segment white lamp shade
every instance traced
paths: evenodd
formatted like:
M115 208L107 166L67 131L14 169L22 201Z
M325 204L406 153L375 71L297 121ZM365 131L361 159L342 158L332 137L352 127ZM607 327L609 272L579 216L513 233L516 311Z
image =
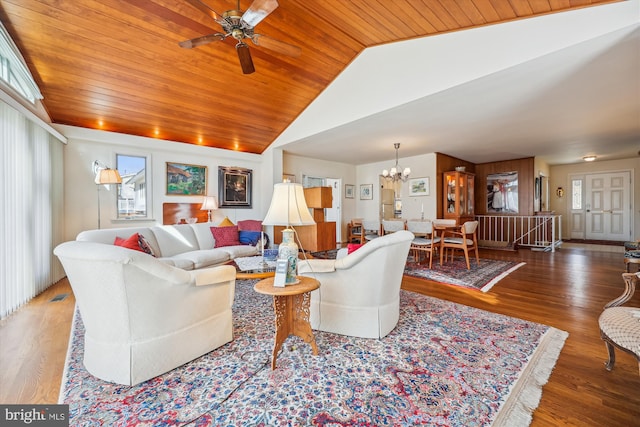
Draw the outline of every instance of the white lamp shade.
M122 179L118 171L113 169L106 168L104 169L100 169L97 173L95 179L95 184L110 184L121 183Z
M216 200L214 196L205 196L202 203L201 210L213 210L218 209L218 205Z
M307 206L302 185L298 183L283 182L274 185L274 191L269 209L263 221L263 225L277 225L290 226L313 225L315 222L312 217Z

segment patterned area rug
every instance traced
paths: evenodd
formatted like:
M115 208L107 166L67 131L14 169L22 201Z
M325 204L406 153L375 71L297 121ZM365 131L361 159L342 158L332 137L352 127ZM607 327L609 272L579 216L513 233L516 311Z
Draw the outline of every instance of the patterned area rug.
M484 259L480 259L479 266L475 261L470 259L470 267L469 271L466 266L466 262L464 257L454 257L454 261L445 262L441 267L438 260L434 259L431 270L426 266L412 262L410 257L407 263L404 274L437 282L474 289L486 292L498 282L512 272L526 264L516 262L500 260Z
M274 333L272 299L253 291L253 281L237 281L234 311L234 341L166 374L133 387L107 383L88 374L83 366L83 326L79 315L74 319L67 361L59 401L70 405L70 425L148 426L171 425L209 426L408 426L423 425L456 426L527 426L541 396L541 386L546 383L568 334L547 326L488 312L401 290L401 312L398 326L385 339L362 339L314 331L320 355L312 356L309 346L296 337L289 337L278 358L276 371L269 369Z

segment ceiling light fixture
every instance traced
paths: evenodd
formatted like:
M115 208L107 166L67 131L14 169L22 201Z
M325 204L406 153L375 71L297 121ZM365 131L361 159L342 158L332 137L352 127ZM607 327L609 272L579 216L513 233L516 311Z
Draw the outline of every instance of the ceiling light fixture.
M585 156L584 155L583 160L589 162L596 160L597 157L594 155L588 155L590 156Z
M411 172L410 168L401 168L398 163L398 151L401 143L394 143L394 147L396 151L396 161L395 166L390 169L391 170L384 169L382 173L382 177L389 181L394 182L400 181L405 182L408 178Z

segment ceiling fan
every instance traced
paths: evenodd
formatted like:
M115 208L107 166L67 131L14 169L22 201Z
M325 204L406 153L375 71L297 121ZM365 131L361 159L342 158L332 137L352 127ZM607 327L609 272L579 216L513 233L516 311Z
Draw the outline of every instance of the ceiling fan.
M301 51L299 47L259 34L254 33L254 27L278 7L278 0L254 0L250 7L245 11L240 10L240 0L238 0L236 9L227 11L220 15L205 3L199 0L186 0L193 6L211 17L222 26L224 33L215 33L180 42L179 45L184 48L191 48L218 41L224 41L228 36L237 40L236 49L241 67L244 74L252 74L255 70L249 48L243 39L250 39L256 46L260 46L288 56L296 57L300 55Z

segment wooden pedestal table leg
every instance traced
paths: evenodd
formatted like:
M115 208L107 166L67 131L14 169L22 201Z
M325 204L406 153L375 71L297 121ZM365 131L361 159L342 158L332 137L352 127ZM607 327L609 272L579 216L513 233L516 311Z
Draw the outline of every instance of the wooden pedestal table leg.
M313 354L317 355L318 351L314 336L309 321L310 292L296 295L274 296L275 326L276 331L272 356L272 369L276 369L276 358L285 340L291 335L296 335L311 346Z
M310 292L319 288L320 284L316 279L302 276L298 276L299 283L283 287L273 287L274 277L258 281L254 286L254 291L264 294L273 296L275 321L275 330L274 345L272 353L272 369L276 368L276 358L282 345L289 335L295 335L299 337L311 346L314 355L319 354L309 320L310 314Z

